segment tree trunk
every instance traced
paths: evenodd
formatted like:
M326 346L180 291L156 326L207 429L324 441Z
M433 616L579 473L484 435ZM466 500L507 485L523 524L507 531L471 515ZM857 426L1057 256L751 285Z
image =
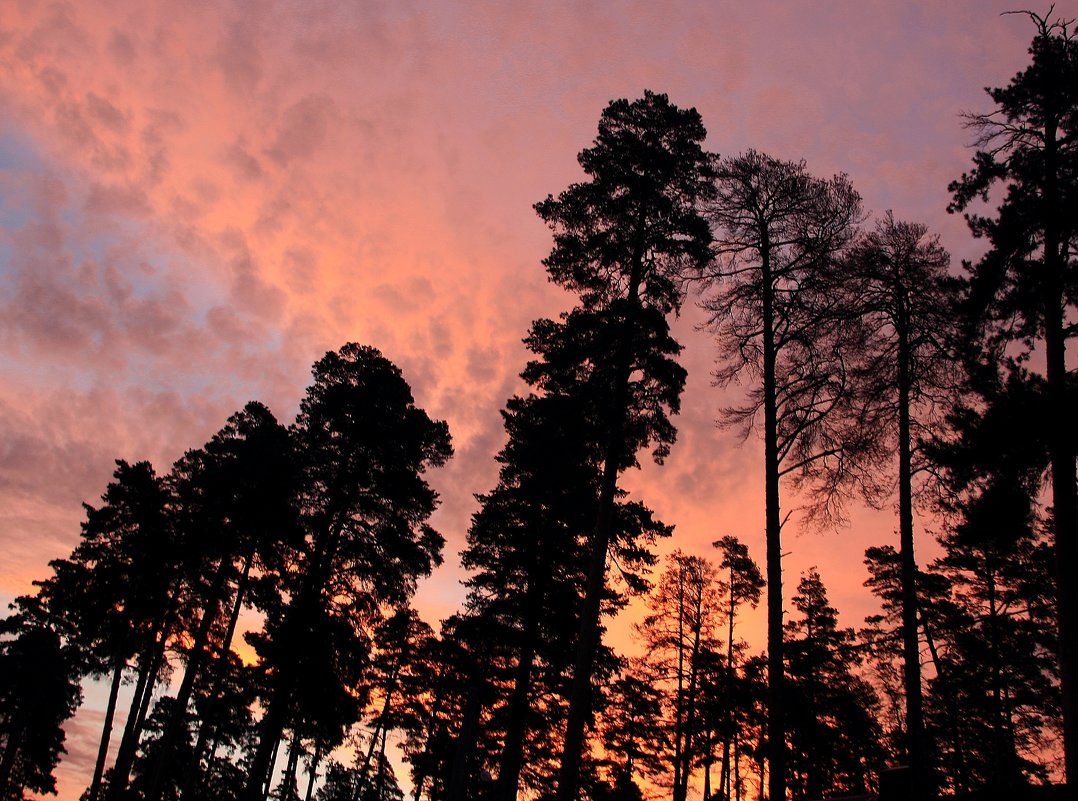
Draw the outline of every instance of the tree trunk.
M915 795L926 797L932 790L928 775L927 752L925 739L917 617L917 571L914 550L914 530L912 492L911 390L909 329L906 311L907 298L899 296L897 328L898 339L899 469L899 519L902 598L903 669L907 739L907 752Z
M478 689L473 686L469 690L460 731L457 741L447 801L464 801L472 796L468 783L472 754L477 735L478 722L481 708Z
M93 776L87 794L87 801L97 801L99 795L110 743L119 690L125 665L125 660L117 660L114 669L98 753Z
M769 237L765 231L760 249L763 277L763 378L765 473L765 526L766 548L768 675L766 727L770 801L786 801L786 769L785 716L781 531L776 376L777 351L775 339L774 287L771 266Z
M172 710L158 746L158 756L144 801L159 801L163 790L165 781L172 768L171 760L176 741L187 722L187 711L196 681L202 670L205 661L211 629L218 616L219 596L224 586L231 563L223 558L219 563L189 655L184 675Z
M1067 781L1073 783L1078 781L1078 627L1078 597L1072 572L1078 559L1078 494L1075 470L1075 441L1073 415L1067 397L1067 380L1065 326L1064 262L1061 251L1061 204L1057 178L1058 164L1057 125L1050 119L1045 126L1045 179L1043 193L1045 229L1043 251L1045 352L1050 434L1048 440L1055 540L1057 607L1063 722L1064 758Z
M591 540L591 549L572 684L557 790L557 801L577 801L584 744L584 733L591 706L591 680L600 633L599 622L602 596L605 588L606 559L611 537L620 458L623 449L624 427L628 400L629 358L623 341L616 356L614 396L608 428L597 519ZM639 295L642 268L643 250L642 244L634 256L628 292L628 310L634 312L640 308ZM635 320L626 318L626 327L634 326ZM626 331L624 338L629 338L630 332Z
M675 788L674 801L686 801L688 781L691 771L693 757L696 698L699 675L699 659L702 619L703 584L696 598L696 616L693 625L693 641L689 661L689 684L686 697L685 730L683 738L681 780L680 786Z
M152 652L145 654L144 659L149 661L140 671L125 730L110 778L106 795L107 801L119 801L126 793L130 772L134 762L143 726L147 716L157 677L164 661L164 652L167 633L162 626L158 636L153 637Z
M726 711L722 741L722 756L719 787L725 799L729 800L730 774L730 742L733 735L733 681L734 671L733 658L734 626L736 606L734 569L731 564L729 581L730 589L730 606L728 620L728 639L727 662L725 668L725 680Z
M305 801L311 801L313 794L314 786L317 776L317 770L322 758L322 747L321 743L316 741L315 749L309 763L308 776L308 780L305 795Z
M496 801L516 801L520 773L523 763L523 750L532 681L532 673L536 653L535 642L538 636L538 625L535 593L530 592L526 594L525 608L535 614L530 614L523 635L521 651L518 660L513 692L508 705L508 724L499 769L495 797ZM535 584L534 580L529 587L529 592Z

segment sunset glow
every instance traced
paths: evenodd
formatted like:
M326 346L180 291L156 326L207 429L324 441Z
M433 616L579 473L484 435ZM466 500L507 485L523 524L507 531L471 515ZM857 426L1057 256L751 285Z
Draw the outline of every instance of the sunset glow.
M710 150L727 156L752 148L806 164L818 176L847 173L869 212L927 223L957 263L980 253L960 217L947 214L948 184L970 167L971 141L960 114L989 108L983 87L1004 85L1025 63L1032 29L1025 17L1001 15L1014 0L757 2L383 2L372 0L0 1L0 604L26 592L78 541L83 502L96 503L118 460L150 460L161 473L187 449L200 446L247 400L260 399L285 424L294 419L315 359L349 341L372 345L401 367L420 407L449 424L456 456L430 477L442 500L433 524L446 536L445 562L420 588L415 605L432 626L458 609L464 596L459 559L477 494L492 488L504 434L499 409L522 385L518 376L528 357L521 340L536 317L555 317L572 303L542 269L552 238L531 205L583 177L575 155L593 140L597 118L609 100L654 90L703 115ZM761 444L713 424L739 390L712 387L714 346L691 299L675 325L689 377L672 454L663 467L647 463L622 481L676 531L664 548L712 557L712 541L733 533L763 562L763 502ZM896 542L894 509L853 506L850 525L838 532L806 531L795 514L784 533L788 589L808 566L817 566L845 625L858 626L878 605L863 587L865 547ZM77 798L93 765L101 703L91 692L86 708L68 725L67 756L58 771L61 800ZM616 646L632 654L638 601L610 626ZM763 608L738 621L740 635L763 648ZM918 519L918 548L931 556L930 521ZM1078 2L1056 2L1056 15L1078 16Z

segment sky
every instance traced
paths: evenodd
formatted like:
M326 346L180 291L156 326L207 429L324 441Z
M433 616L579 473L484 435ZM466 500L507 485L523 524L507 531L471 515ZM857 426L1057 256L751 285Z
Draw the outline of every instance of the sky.
M947 185L971 165L971 138L960 113L991 109L984 87L1003 85L1025 64L1034 26L1025 16L1000 16L1015 0L608 2L376 2L372 0L0 1L0 604L24 592L77 543L84 502L96 503L118 459L151 461L162 473L187 449L200 446L247 400L262 400L282 422L292 422L317 358L351 340L374 346L400 366L420 406L449 423L457 456L430 477L442 500L434 522L447 538L446 564L421 586L416 604L431 623L457 610L463 595L458 557L478 493L493 487L503 435L499 414L528 356L521 342L533 319L559 315L573 300L547 281L542 264L552 238L531 205L583 178L575 155L592 141L601 111L611 99L664 91L676 105L697 107L709 132L707 148L726 156L752 148L805 164L817 176L846 172L871 212L928 224L958 261L978 253L961 219L946 214ZM689 377L674 451L663 467L646 466L623 481L677 530L663 547L708 555L711 541L735 533L763 561L762 446L714 426L719 409L736 401L743 388L713 388L714 345L691 298L675 326ZM806 531L794 517L784 533L787 598L804 568L817 565L846 626L859 624L876 606L862 587L864 547L896 542L893 508L874 512L854 505L849 526L837 532ZM94 737L74 724L60 796L74 798ZM762 615L745 623L743 633L762 647ZM1078 17L1078 0L1056 3L1056 14ZM631 648L629 622L620 622L611 635ZM919 548L933 551L922 520Z

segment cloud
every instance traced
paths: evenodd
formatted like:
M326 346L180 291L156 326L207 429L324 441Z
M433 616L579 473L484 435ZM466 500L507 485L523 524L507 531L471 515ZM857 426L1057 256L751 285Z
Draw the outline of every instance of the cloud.
M550 249L550 235L530 205L583 177L574 155L593 140L597 116L608 100L653 89L702 112L711 148L728 155L752 146L806 162L817 175L847 170L869 207L928 222L959 253L970 247L961 222L942 213L947 183L968 166L970 154L956 112L984 107L983 86L1004 84L1025 60L1029 26L997 15L1009 2L889 3L626 4L259 2L189 3L89 0L77 3L6 3L0 25L0 508L6 556L0 592L15 595L77 540L82 500L94 500L108 482L113 458L150 458L163 470L183 449L199 445L248 399L262 399L286 422L295 412L316 358L350 340L373 344L401 366L421 406L449 421L458 455L432 478L443 500L435 522L448 536L447 565L420 593L433 614L449 613L462 595L454 552L462 546L476 494L493 486L503 436L499 412L528 356L520 341L534 318L556 316L572 299L548 283L540 262ZM705 552L722 533L741 534L763 558L759 445L713 427L723 398L709 383L714 349L697 313L687 310L677 328L690 374L675 449L664 468L645 466L625 479L678 532L670 546ZM890 536L887 516L860 519L843 540L789 533L790 570L831 559L826 578L856 605L862 544Z

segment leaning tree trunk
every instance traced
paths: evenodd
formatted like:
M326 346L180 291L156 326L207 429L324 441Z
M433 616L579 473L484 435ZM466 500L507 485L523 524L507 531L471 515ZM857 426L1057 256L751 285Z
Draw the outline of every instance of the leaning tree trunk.
M99 795L110 743L118 695L126 660L118 659L114 668L113 673L99 748L93 776L87 794L87 801L97 801Z
M508 721L499 769L495 797L496 801L515 801L518 792L519 778L523 762L523 753L531 691L533 670L536 654L536 641L539 635L539 604L541 600L540 581L534 574L530 579L528 588L525 594L523 608L526 618L516 672L513 691L508 706Z

